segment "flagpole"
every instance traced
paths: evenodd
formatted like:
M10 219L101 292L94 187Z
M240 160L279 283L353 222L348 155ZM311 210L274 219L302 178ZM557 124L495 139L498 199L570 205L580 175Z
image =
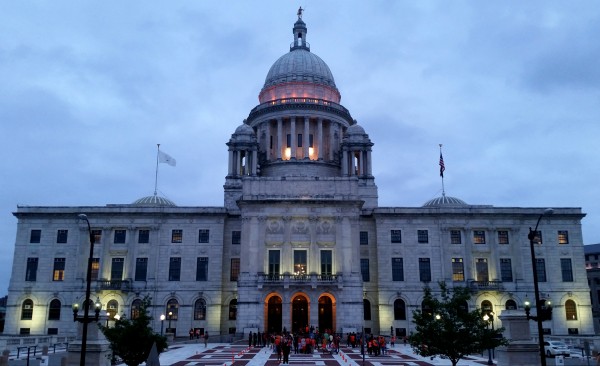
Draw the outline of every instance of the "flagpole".
M155 179L155 183L154 196L157 196L157 182L158 176L159 158L160 148L160 144L157 144L157 153L156 162Z
M440 173L442 185L442 196L445 197L444 177L443 173L445 169L445 165L443 160L442 149L442 144L439 144L440 152L440 159L439 163L440 167Z

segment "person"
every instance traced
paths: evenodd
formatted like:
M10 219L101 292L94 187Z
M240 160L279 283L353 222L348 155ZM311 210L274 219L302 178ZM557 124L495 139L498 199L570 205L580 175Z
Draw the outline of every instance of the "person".
M251 330L249 333L249 347L252 347L253 334Z
M289 364L289 356L291 349L291 339L287 337L283 340L282 345L282 347L281 345L283 356L283 364Z
M207 331L206 331L204 335L204 344L206 348L207 346L209 335Z

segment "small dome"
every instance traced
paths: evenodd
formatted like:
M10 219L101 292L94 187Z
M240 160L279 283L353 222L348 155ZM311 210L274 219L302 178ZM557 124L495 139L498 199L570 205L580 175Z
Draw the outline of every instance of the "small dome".
M347 128L346 134L347 133L349 135L362 135L366 134L364 128L357 124L355 124Z
M252 127L244 123L236 128L235 133L237 135L255 135L255 133Z
M176 207L175 203L168 199L157 195L152 195L154 196L149 196L143 197L133 202L132 205L136 206L169 207Z
M467 206L468 204L462 200L457 198L444 195L440 196L442 197L437 197L426 202L422 207L438 207L443 206L447 207L452 206Z

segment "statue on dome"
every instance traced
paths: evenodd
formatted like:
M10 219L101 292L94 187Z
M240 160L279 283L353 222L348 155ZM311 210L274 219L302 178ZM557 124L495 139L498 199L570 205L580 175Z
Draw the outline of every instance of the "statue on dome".
M302 19L302 14L304 10L305 9L302 9L301 5L300 8L298 10L297 14L299 19Z

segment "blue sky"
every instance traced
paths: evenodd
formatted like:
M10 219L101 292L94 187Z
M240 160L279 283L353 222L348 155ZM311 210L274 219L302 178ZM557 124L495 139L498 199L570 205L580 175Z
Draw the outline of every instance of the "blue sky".
M311 50L330 65L343 102L374 142L373 161L380 206L418 206L441 193L438 144L444 144L446 193L470 203L514 207L581 207L588 216L582 220L585 244L600 243L600 192L597 149L600 133L600 8L595 1L307 1L195 1L167 2L130 1L78 2L60 1L0 1L0 138L6 157L0 161L0 243L4 254L0 259L0 295L7 292L17 223L12 214L18 205L101 205L130 202L153 193L156 145L177 159L177 167L161 166L158 192L181 206L222 206L227 162L226 141L255 105L269 67L288 50L298 7L302 4Z

